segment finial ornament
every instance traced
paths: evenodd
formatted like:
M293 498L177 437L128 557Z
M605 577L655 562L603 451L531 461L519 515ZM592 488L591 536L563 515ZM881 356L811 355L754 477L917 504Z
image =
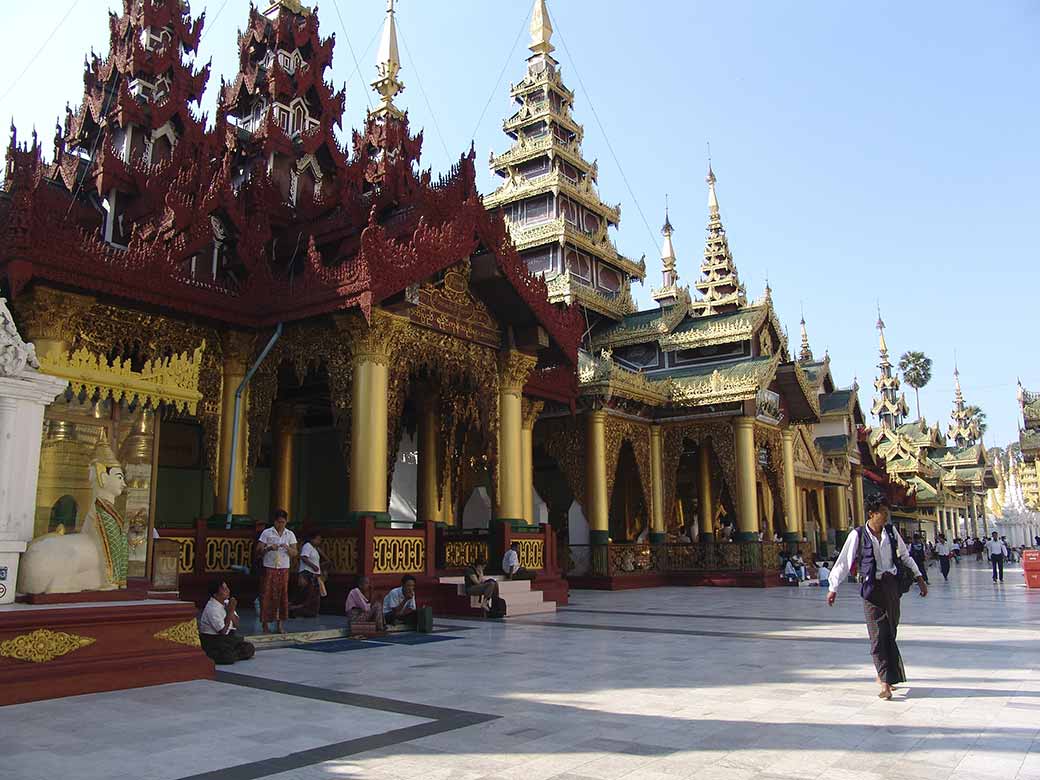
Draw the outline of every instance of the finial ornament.
M550 54L556 49L551 43L553 29L546 4L546 0L535 0L530 24L531 42L528 48L535 54Z
M383 104L376 109L375 114L388 114L399 117L404 115L393 103L393 98L404 91L404 85L398 78L401 67L395 18L394 0L387 0L386 18L377 55L377 67L378 79L371 84L373 88L381 97Z

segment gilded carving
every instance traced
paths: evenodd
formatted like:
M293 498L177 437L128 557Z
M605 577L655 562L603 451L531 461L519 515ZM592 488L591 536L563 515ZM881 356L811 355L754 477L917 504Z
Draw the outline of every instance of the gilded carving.
M358 560L357 549L358 539L354 537L324 537L322 544L322 552L330 559L333 572L337 574L358 574Z
M756 450L764 447L768 451L771 468L767 470L758 465L759 470L764 472L771 489L779 493L781 507L786 507L786 487L782 478L783 460L783 454L782 435L779 429L755 424L754 437Z
M233 566L249 566L252 557L253 543L253 538L232 537L208 537L206 541L205 556L205 572L217 572L230 571Z
M180 554L178 564L178 572L184 574L194 572L195 548L195 541L194 537L175 537L165 536L161 538L177 541L180 545Z
M457 265L445 270L442 282L424 284L419 288L417 305L409 311L409 316L414 323L438 330L459 338L478 342L495 347L501 342L501 335L497 322L484 303L475 297L469 290L471 262L467 259Z
M522 427L525 429L532 429L544 407L544 402L540 401L534 401L524 397L522 404Z
M375 536L373 540L373 574L393 574L418 573L425 570L425 538L413 536Z
M675 508L675 500L678 477L678 469L685 441L691 441L699 446L710 442L712 452L722 471L722 481L728 488L731 496L736 496L736 459L734 431L728 422L689 422L664 427L662 446L662 472L665 527L671 527Z
M341 322L341 326L351 337L352 353L356 361L364 361L386 366L391 364L398 353L405 335L409 329L409 320L378 309L373 309L368 324L359 316L344 317Z
M9 658L34 663L45 663L95 643L97 639L54 630L38 629L31 632L0 642L0 657Z
M639 422L607 414L605 421L605 438L607 486L607 495L608 505L612 498L622 444L626 442L632 447L638 472L638 476L646 508L652 515L652 485L650 471L650 424Z
M198 626L195 619L191 619L166 628L154 634L153 637L158 640L167 641L192 647L200 647L201 645L198 631Z
M499 355L500 386L503 391L515 394L520 394L531 372L537 363L537 358L514 350L508 350Z
M555 461L563 474L574 497L582 506L587 506L585 463L585 435L575 417L549 419L539 424L539 431L544 430L543 446L547 452Z
M544 539L513 539L519 543L519 548L518 555L521 567L533 571L537 571L544 568Z
M452 540L445 543L445 557L444 566L448 569L458 569L463 568L478 560L488 561L488 545L486 541L478 540Z

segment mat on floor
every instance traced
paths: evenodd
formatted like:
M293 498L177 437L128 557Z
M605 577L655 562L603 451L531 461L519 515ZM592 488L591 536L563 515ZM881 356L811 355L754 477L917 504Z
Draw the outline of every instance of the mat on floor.
M346 652L376 647L386 647L392 645L418 645L462 638L453 636L408 633L378 637L373 639L358 640L350 639L341 639L311 642L292 645L289 649L297 649L316 652L331 653Z

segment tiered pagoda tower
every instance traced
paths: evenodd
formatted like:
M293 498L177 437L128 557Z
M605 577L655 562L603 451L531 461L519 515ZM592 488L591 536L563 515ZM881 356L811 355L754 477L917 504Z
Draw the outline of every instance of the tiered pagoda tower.
M305 213L314 211L315 201L322 201L323 191L336 192L331 180L345 168L345 158L335 141L334 128L340 125L345 107L345 91L334 92L323 76L331 65L335 38L320 38L317 14L291 0L276 0L263 13L251 6L246 27L239 37L239 72L231 83L222 83L217 129L224 129L235 188L247 179L268 176L276 188L281 212L276 222L288 222L290 209Z
M708 190L709 219L707 229L707 237L701 269L702 276L694 285L702 297L694 302L692 309L695 314L708 315L732 312L748 305L744 286L740 281L729 245L725 229L722 223L716 189L716 178L709 162L707 178Z
M973 418L965 404L959 378L959 370L955 367L954 375L955 383L955 393L954 408L951 414L952 421L949 427L948 435L955 443L957 447L961 448L974 445L980 439L980 432L978 424Z
M679 275L677 265L677 259L672 240L674 229L670 221L667 206L666 208L665 221L661 231L664 238L661 255L662 271L662 287L652 290L652 298L659 303L662 307L676 305L684 295L688 295L688 289L679 286Z
M814 356L810 346L807 330L806 323L803 315L800 321L800 328L801 342L799 356L799 362L814 362Z
M513 142L509 151L490 157L491 170L506 181L484 200L486 207L500 209L507 219L512 239L531 271L542 275L548 283L551 302L579 302L593 322L603 319L617 321L635 309L630 290L631 281L645 278L645 262L636 263L620 254L609 236L609 229L619 224L621 207L604 204L597 192L598 165L585 159L581 147L584 129L572 117L574 94L564 83L551 40L553 30L545 0L535 0L531 23L530 54L524 79L511 86L511 95L519 108L502 126Z
M177 0L123 0L123 15L110 14L110 52L104 60L93 54L85 63L83 102L75 112L67 106L64 133L57 127L53 174L75 198L75 215L82 226L97 229L108 243L125 247L144 218L162 206L167 190L162 181L197 153L205 134L205 119L194 115L209 77L209 64L196 72L183 59L197 51L205 18L192 19L188 3Z
M879 334L879 345L880 361L878 365L880 372L874 384L877 393L871 411L878 419L882 427L894 430L900 426L909 411L904 395L899 392L900 381L893 372L884 333L885 325L879 313L877 327Z

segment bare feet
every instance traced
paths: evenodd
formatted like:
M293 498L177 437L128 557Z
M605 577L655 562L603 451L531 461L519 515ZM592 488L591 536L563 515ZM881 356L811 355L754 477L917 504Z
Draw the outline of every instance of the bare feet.
M891 700L892 696L892 689L890 685L886 684L882 684L882 688L878 695L880 699L887 700Z

